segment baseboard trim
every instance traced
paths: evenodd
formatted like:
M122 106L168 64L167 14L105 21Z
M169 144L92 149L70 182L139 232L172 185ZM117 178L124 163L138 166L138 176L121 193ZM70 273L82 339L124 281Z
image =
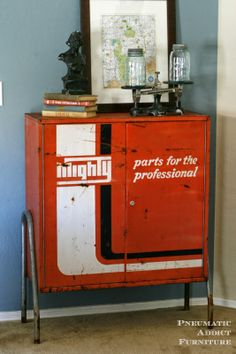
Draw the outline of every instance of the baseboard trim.
M40 318L47 318L73 316L85 315L100 314L110 313L125 312L138 311L151 310L161 308L167 308L183 306L185 301L182 299L172 299L170 300L162 300L143 302L139 302L116 304L102 305L82 306L61 308L49 309L42 309L40 312ZM21 316L21 311L11 311L7 312L3 311L5 312L0 312L0 321L7 321L20 320ZM207 303L206 298L191 298L190 301L190 305L194 306L199 305L206 305ZM33 318L33 310L27 311L27 316L29 319Z
M226 307L231 308L236 308L236 301L234 300L225 299L221 298L214 298L214 304L218 306Z

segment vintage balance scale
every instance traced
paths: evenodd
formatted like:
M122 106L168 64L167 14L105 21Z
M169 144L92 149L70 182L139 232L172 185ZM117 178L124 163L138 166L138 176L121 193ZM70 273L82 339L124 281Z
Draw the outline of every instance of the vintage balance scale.
M190 80L182 81L164 81L163 84L161 82L159 79L159 72L155 72L156 75L153 86L147 85L143 85L131 86L127 85L122 87L122 89L127 89L132 90L132 96L134 105L130 111L131 116L142 116L149 115L153 116L174 115L181 115L184 113L181 104L181 98L183 90L183 86L187 84L191 84L194 82ZM144 108L141 102L141 97L148 95L153 95L153 103L149 106ZM171 102L164 104L161 101L162 94L172 94L173 98ZM163 87L164 84L168 84L169 87Z
M181 106L181 98L184 85L193 83L190 79L190 56L186 45L180 44L174 44L171 50L169 64L170 64L169 73L169 80L161 83L159 79L159 71L155 72L155 76L151 75L153 85L147 85L146 74L146 67L143 48L132 48L128 49L128 54L126 64L126 85L121 87L124 89L128 89L132 90L132 94L134 105L130 111L131 116L138 116L149 115L153 116L174 115L183 115L183 110ZM143 107L140 102L141 101L141 97L146 95L153 95L153 104L148 107ZM161 102L162 94L169 94L169 103L163 104ZM164 86L163 84L167 84L169 87Z

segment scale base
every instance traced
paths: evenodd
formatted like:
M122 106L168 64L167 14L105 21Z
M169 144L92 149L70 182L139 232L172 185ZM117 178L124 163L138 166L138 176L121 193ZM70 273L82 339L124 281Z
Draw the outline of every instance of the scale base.
M132 107L130 110L130 114L132 117L141 116L153 116L158 117L158 116L177 115L183 115L184 111L183 113L182 109L174 109L176 108L171 109L170 107L165 107L162 109L157 109L154 107Z

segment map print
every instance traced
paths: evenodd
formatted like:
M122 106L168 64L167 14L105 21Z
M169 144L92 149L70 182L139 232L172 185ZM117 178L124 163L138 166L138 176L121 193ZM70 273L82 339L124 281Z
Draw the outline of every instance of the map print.
M155 27L155 17L151 15L145 15L141 16L135 15L104 15L102 18L102 46L103 68L103 84L104 88L118 88L125 84L125 66L128 50L130 48L142 48L144 52L146 64L146 71L147 83L151 84L154 80L156 68L156 50Z

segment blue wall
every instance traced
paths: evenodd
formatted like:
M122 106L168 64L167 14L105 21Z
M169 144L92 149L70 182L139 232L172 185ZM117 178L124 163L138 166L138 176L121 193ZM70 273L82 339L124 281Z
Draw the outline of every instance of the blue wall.
M19 308L20 298L20 271L21 267L20 220L21 213L24 209L24 128L24 112L41 111L41 98L45 91L61 90L62 86L61 78L66 72L66 66L57 60L58 54L68 48L65 43L70 33L80 27L80 4L78 0L25 0L21 1L13 0L1 0L0 5L0 79L3 83L4 93L4 106L0 108L0 163L1 167L0 180L0 193L1 197L0 216L0 310L14 310Z
M20 306L20 283L21 261L20 226L20 216L25 207L24 200L24 112L41 111L41 99L44 91L60 91L62 87L61 77L66 73L65 65L57 60L58 54L68 48L64 43L72 31L79 29L80 22L79 5L79 0L25 0L21 1L13 0L1 0L0 23L0 78L4 86L4 106L0 108L0 193L1 197L0 216L0 311L18 310ZM177 0L177 36L178 42L188 42L192 58L192 77L195 83L192 87L187 89L184 95L184 103L187 108L210 114L215 117L217 10L218 0ZM168 285L164 286L130 289L103 290L87 292L40 295L40 301L41 307L47 307L72 306L82 304L108 303L149 300L181 297L183 293L183 285ZM201 285L194 285L193 296L202 295L203 291Z
M176 16L177 22L177 37L178 41L187 44L191 55L191 78L194 82L193 86L186 87L183 101L185 107L195 111L207 113L215 118L216 112L216 77L217 43L218 19L218 0L200 0L196 1L192 0L177 0Z
M183 100L183 104L184 108L197 112L207 114L211 116L211 162L210 195L209 236L209 246L210 266L213 270L214 228L214 206L215 184L215 166L216 122L216 113L217 61L217 44L218 22L218 0L177 0L177 9L176 13L177 25L177 38L179 42L188 44L189 50L191 54L191 78L195 83L192 85L187 85L184 91Z

